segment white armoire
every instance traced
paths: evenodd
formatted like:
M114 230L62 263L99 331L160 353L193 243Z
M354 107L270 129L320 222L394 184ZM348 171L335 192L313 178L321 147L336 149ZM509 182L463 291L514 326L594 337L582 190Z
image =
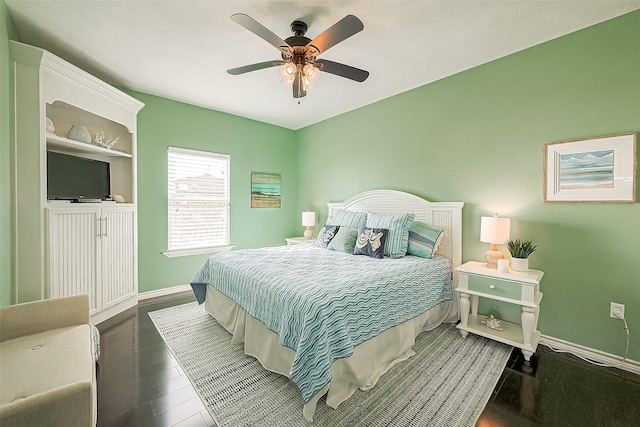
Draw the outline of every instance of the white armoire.
M42 49L10 41L12 76L12 118L15 246L14 293L16 303L83 293L90 294L92 323L98 323L137 304L136 128L137 114L144 104L78 68ZM111 194L122 196L121 203L110 201L79 203L49 199L46 162L50 152L108 163ZM73 125L86 128L91 138L91 142L82 142L66 136ZM98 139L110 139L118 142L110 148L96 144Z

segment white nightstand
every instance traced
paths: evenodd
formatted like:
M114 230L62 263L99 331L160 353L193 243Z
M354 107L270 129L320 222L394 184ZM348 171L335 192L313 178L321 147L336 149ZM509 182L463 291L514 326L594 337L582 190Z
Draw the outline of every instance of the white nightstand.
M294 237L290 238L285 238L287 245L310 244L313 244L316 240L315 238L309 239L308 239L304 237Z
M459 303L461 320L457 327L465 338L469 332L479 335L520 348L526 360L529 361L531 356L535 351L541 334L537 329L540 303L543 295L540 291L540 282L544 273L538 270L528 270L528 272L512 272L504 273L494 269L487 268L483 262L470 261L456 268L458 275L458 286L456 290L460 297ZM488 316L478 315L478 304L481 297L522 306L521 325L500 320L503 330L499 331L488 328L485 324L481 323Z

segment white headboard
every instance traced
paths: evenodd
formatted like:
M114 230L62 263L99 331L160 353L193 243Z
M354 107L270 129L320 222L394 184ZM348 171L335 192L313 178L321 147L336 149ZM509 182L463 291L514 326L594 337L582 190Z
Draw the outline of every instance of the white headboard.
M454 269L461 264L462 256L462 214L463 202L431 202L409 193L393 190L372 190L355 195L340 203L327 203L330 215L337 209L351 211L386 213L390 214L399 213L415 213L415 219L444 229L444 237L436 254L450 258Z

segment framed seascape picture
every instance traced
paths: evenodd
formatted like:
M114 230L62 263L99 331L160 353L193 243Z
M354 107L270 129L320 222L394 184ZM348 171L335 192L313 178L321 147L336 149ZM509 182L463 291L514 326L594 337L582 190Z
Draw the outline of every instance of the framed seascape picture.
M281 175L279 174L262 173L252 172L251 175L251 208L281 208Z
M560 202L635 202L636 196L637 166L637 133L621 134L580 140L549 143L544 145L543 183L543 195L545 203Z

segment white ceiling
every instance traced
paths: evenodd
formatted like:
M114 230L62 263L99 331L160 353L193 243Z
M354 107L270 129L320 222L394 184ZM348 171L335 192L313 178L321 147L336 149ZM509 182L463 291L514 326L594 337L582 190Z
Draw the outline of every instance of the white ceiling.
M22 42L42 47L112 84L293 129L297 129L343 113L640 8L640 0L517 0L327 1L225 1L160 0L130 1L97 0L93 1L6 0L7 7ZM246 13L283 39L290 36L290 23L301 18L310 26L306 36L312 39L346 15L355 14L364 24L364 30L330 49L319 57L370 71L370 77L362 84L323 72L299 106L282 82L277 67L235 76L226 73L226 69L279 58L278 50L229 19L233 13Z

